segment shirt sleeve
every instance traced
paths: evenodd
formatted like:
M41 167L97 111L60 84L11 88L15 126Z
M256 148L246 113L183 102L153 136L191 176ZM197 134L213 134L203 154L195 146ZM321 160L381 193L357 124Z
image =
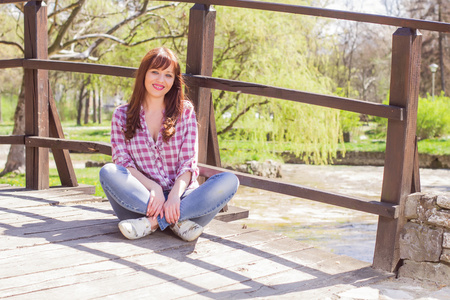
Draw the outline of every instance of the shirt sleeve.
M126 168L131 167L136 168L136 165L129 152L126 145L126 141L124 133L126 120L126 106L119 106L114 112L112 117L111 126L111 136L112 156L112 160L115 164L120 165Z
M184 133L179 156L179 166L177 172L176 179L186 172L191 172L192 174L191 183L196 181L199 175L198 162L198 137L197 122L193 105L186 101L184 104L185 108L181 121L184 129Z

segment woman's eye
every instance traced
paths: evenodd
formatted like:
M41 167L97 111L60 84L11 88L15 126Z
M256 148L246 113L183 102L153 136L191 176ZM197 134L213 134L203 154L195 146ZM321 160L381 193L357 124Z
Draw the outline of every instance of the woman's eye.
M170 74L166 74L166 77L170 78L174 77Z
M150 73L154 74L158 74L158 71L154 70Z

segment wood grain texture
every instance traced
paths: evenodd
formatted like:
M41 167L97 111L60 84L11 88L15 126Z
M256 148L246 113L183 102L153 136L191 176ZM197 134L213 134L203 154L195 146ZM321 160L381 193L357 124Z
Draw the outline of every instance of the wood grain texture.
M390 104L405 108L405 121L389 120L387 130L385 164L381 197L381 202L399 205L400 218L394 220L381 217L379 218L373 267L393 272L398 266L400 260L399 249L399 237L400 231L406 221L402 216L406 197L411 191L413 179L417 114L420 71L422 36L418 31L407 28L401 28L396 31L393 36L392 64L391 73Z
M179 297L197 299L201 297L216 298L279 298L285 296L298 299L316 299L322 297L331 297L335 294L384 279L390 275L369 268L371 264L321 250L279 234L250 228L244 229L241 225L212 220L198 240L187 243L176 237L170 230L158 231L147 237L133 241L125 239L120 233L117 227L118 220L114 215L109 203L78 199L76 194L70 192L65 195L60 191L22 191L0 192L0 202L15 206L0 211L0 259L2 263L0 293L1 297L32 299L50 299L64 297L68 299L118 298L123 299L157 297L173 299ZM65 205L50 205L59 198Z
M58 172L61 183L63 186L74 187L78 185L76 176L69 152L67 149L59 149L53 148L52 152ZM50 136L55 138L64 139L64 134L63 130L57 109L51 89L49 88L49 132Z
M36 70L26 69L25 72L25 134L29 136L39 136L48 137L49 133L48 122L48 89L48 71L41 69ZM29 58L48 59L47 17L47 7L44 2L36 1L30 1L24 7L24 16L25 32L24 36L25 54L25 58ZM26 147L26 187L36 189L45 189L49 187L49 150L45 148Z
M393 105L386 105L340 97L312 93L266 85L239 81L215 78L206 76L194 76L187 74L185 76L188 84L193 85L228 91L281 99L339 109L397 120L403 120L404 108Z

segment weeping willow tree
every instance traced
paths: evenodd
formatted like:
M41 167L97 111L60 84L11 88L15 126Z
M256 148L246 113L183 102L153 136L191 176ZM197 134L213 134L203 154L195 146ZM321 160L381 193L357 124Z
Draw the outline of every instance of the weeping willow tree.
M336 88L330 79L322 75L316 68L311 54L317 50L312 51L310 40L316 36L318 24L316 18L272 12L256 11L217 7L216 43L213 76L218 77L258 83L316 93L329 94ZM245 144L261 152L275 152L287 149L311 163L327 163L335 155L340 138L339 111L321 107L236 93L217 91L213 93L217 127L220 141L229 140L249 141ZM296 4L309 5L308 1L299 4L296 0Z

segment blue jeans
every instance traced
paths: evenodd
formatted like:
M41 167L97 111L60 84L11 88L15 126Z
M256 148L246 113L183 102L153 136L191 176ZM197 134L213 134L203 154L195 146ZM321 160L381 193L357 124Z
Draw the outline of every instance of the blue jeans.
M215 216L231 199L237 191L239 184L238 178L234 174L227 172L214 175L198 188L186 190L181 197L180 208L180 217L179 221L188 220L193 221L202 226L207 225ZM124 167L109 163L102 167L99 174L100 182L107 197L116 215L120 220L141 218L146 215L147 208L151 192ZM163 230L170 225L165 219L158 216L157 218L160 229ZM164 193L166 200L170 191L165 191Z

